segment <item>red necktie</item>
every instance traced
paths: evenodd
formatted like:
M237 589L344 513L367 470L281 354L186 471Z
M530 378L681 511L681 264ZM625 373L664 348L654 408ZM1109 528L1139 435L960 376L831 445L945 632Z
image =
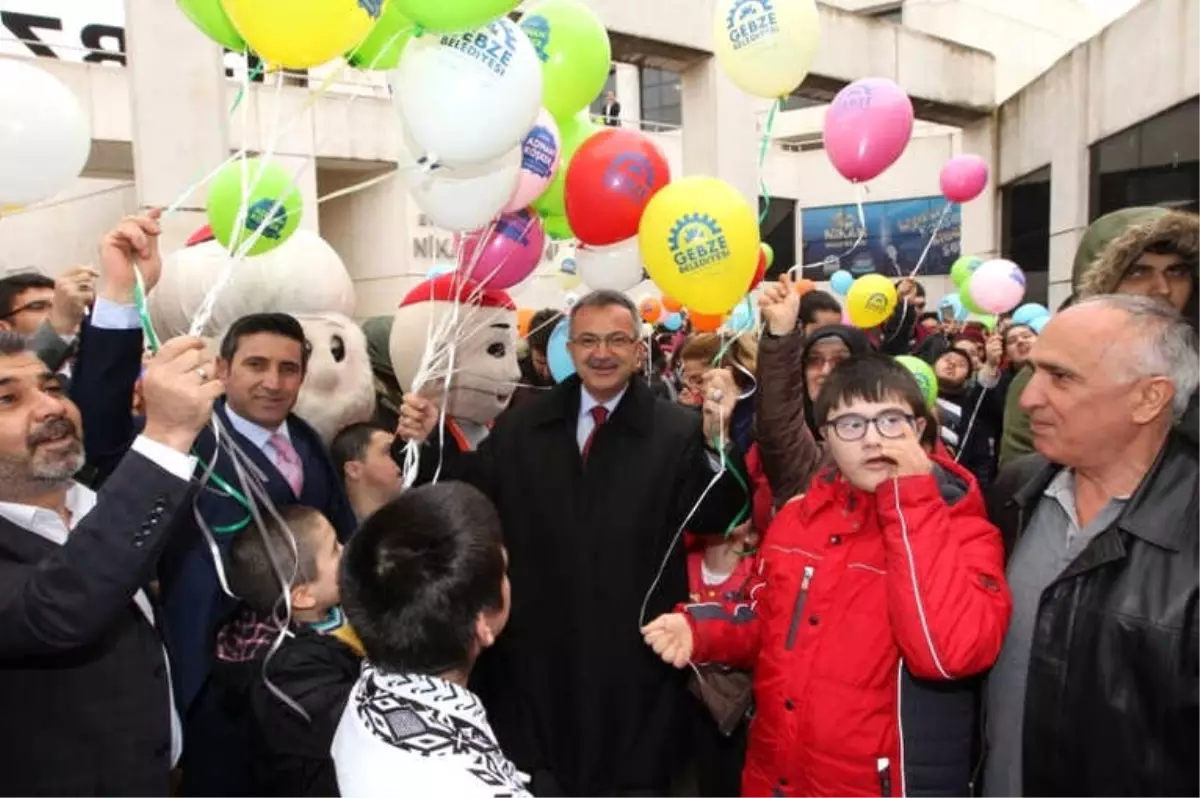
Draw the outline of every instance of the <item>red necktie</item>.
M607 408L601 405L597 405L589 411L594 421L594 425L585 441L581 454L584 462L586 462L588 455L598 429L606 422L609 414Z

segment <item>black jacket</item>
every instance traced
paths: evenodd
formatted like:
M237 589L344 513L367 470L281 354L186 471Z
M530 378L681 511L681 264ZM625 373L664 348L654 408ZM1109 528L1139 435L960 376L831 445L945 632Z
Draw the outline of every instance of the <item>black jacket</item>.
M1041 597L1032 648L1025 701L1023 790L1026 795L1200 795L1200 664L1197 620L1200 558L1197 449L1185 439L1173 432L1151 469L1116 520L1100 533ZM1061 468L1031 454L1003 470L996 484L988 514L1000 528L1009 552L1025 529L1047 485Z
M167 795L171 751L168 678L160 636L131 598L150 581L177 513L190 510L190 485L135 452L127 454L98 495L96 504L61 546L0 518L0 793L11 795Z

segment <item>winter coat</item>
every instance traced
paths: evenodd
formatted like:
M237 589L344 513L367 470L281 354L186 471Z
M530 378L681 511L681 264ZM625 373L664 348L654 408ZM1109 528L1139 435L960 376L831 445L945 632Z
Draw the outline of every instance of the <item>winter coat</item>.
M743 778L743 795L967 795L972 764L971 741L976 729L976 680L967 679L995 663L1006 631L1012 601L1004 577L1002 538L986 519L982 497L970 473L948 459L935 458L935 473L886 482L875 495L854 488L834 470L825 471L806 494L788 503L780 512L762 547L759 572L749 589L747 604L696 604L685 607L695 640L693 660L753 669L756 706Z

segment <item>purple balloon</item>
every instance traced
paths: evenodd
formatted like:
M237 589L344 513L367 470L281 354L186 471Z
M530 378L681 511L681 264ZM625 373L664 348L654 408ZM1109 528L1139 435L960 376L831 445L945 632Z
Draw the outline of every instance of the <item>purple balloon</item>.
M830 161L840 174L852 182L863 182L874 178L891 166L904 151L911 137L914 118L912 103L903 90L893 82L884 78L865 78L853 82L840 91L826 112L823 131L824 145Z
M982 193L988 182L989 172L988 165L984 159L976 155L968 154L954 157L943 166L940 175L940 187L944 196L951 202L964 203L974 199Z
M459 271L464 276L490 289L508 289L524 280L534 271L541 259L545 244L545 236L541 218L527 207L516 212L501 215L492 225L463 235Z

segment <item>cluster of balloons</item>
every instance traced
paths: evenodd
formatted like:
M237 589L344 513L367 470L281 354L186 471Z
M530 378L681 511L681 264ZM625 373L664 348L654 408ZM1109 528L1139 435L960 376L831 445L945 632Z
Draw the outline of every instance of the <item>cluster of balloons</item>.
M1007 259L995 259L986 261L974 256L965 256L958 259L951 268L951 277L959 292L946 295L939 305L939 312L944 318L950 314L959 321L965 321L969 314L1000 314L1009 312L1021 304L1026 288L1026 277L1018 265Z

